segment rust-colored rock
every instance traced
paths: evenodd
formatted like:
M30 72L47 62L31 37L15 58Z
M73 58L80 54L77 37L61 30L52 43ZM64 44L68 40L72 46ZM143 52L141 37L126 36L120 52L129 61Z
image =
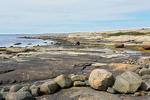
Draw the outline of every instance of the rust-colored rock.
M125 47L124 44L120 43L116 43L118 44L114 44L115 48L124 48Z
M150 42L143 42L142 45L142 47L146 50L150 50Z

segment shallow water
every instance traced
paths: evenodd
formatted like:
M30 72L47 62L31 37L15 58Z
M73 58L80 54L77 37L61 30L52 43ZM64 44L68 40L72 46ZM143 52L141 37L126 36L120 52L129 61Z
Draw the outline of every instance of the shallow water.
M54 41L48 40L34 39L28 39L18 38L21 37L26 37L24 36L28 37L32 37L43 36L50 36L55 34L0 34L0 47L11 47L9 46L18 47L28 47L26 46L30 47L40 45L49 45L54 44ZM13 45L16 43L22 43L19 45Z

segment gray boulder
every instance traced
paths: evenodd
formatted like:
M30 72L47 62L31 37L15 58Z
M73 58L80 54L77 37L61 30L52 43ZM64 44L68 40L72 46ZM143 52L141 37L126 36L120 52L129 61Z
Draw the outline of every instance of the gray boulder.
M22 88L23 86L19 84L15 84L17 85L12 85L10 88L10 92L16 92Z
M9 87L3 87L0 92L7 92L11 89Z
M34 85L30 86L30 89L32 96L36 97L40 95L40 88L37 86L33 84Z
M30 93L28 92L11 92L13 93L9 93L6 97L6 100L34 100L34 99Z
M115 89L114 89L110 87L108 87L107 92L113 94L115 94L116 93Z
M150 73L150 69L144 68L143 68L139 71L139 75L143 76L144 75L149 75Z
M115 90L121 93L132 93L136 92L141 85L142 81L141 77L137 74L133 72L127 71L129 72L125 72L122 74L117 76L113 87Z
M114 78L111 72L106 71L108 70L102 69L96 69L92 71L89 78L89 83L92 88L99 90L107 90L107 88L112 86L114 83Z
M72 86L72 81L69 77L64 75L61 75L57 77L53 80L62 88L68 88Z
M47 94L51 94L57 92L55 91L59 90L59 87L57 83L51 80L50 81L43 83L40 87L40 92Z
M86 82L78 81L74 81L73 86L78 87L82 86L86 86Z
M88 77L85 75L77 75L71 74L73 75L70 75L71 80L74 81L84 81L88 80Z

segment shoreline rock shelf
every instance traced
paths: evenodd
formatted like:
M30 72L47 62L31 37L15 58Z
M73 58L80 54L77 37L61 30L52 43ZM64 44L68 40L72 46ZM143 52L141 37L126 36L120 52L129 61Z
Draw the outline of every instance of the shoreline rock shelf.
M24 86L19 84L13 85L9 87L3 87L0 92L0 100L4 99L5 100L35 100L35 97L38 97L43 95L47 95L54 94L58 91L65 88L78 87L90 87L96 90L103 91L107 92L111 94L121 93L126 94L130 93L135 95L136 96L145 95L149 93L145 92L150 89L149 81L148 81L144 83L142 82L142 78L137 74L133 72L127 71L119 75L115 78L114 77L112 73L104 69L95 69L90 73L89 78L85 75L76 75L72 74L67 76L68 75L60 75L55 78L43 83L39 85L34 84L30 86ZM89 99L92 100L96 100L94 99ZM83 98L88 98L86 97L85 97ZM80 100L85 100L83 99L82 99Z

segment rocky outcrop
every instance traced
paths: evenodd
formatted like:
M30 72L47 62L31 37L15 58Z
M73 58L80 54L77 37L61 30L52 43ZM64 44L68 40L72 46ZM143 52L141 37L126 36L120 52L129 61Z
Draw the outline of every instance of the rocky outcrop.
M96 69L92 71L89 77L89 83L92 88L99 90L107 90L108 87L112 86L114 82L114 78L111 72L106 71L108 70L100 69Z
M115 90L121 93L132 93L136 92L141 85L142 81L141 77L135 73L133 72L127 71L129 72L125 72L122 74L117 76L113 87Z

